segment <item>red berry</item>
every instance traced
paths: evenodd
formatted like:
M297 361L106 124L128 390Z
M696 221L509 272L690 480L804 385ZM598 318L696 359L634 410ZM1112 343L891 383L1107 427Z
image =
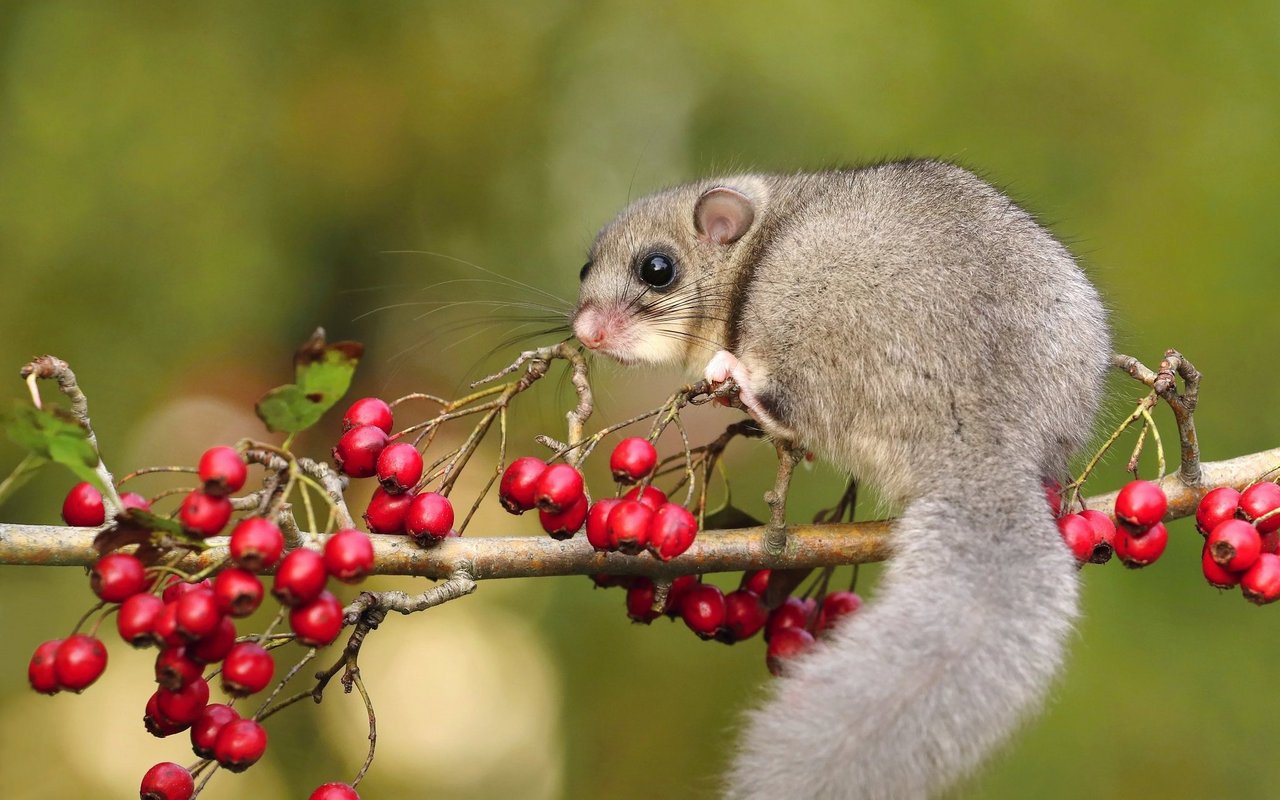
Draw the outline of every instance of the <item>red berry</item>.
M91 483L83 482L77 484L70 490L65 499L62 508L62 518L69 526L80 527L96 527L102 525L105 520L105 510L102 495Z
M672 503L664 503L654 514L648 526L648 549L662 561L668 561L688 550L697 535L697 522L692 513L682 506Z
M536 503L536 489L538 481L547 468L545 463L535 457L522 457L511 463L504 472L499 484L499 500L504 509L513 514L520 514L535 507Z
M100 599L112 603L119 603L146 589L147 583L145 567L139 559L132 555L112 552L102 557L93 566L90 576L91 588Z
M202 589L186 593L178 600L175 620L178 633L190 640L200 639L213 633L217 629L223 615L212 589Z
M272 593L281 604L291 607L296 607L314 600L324 588L327 580L327 572L324 557L318 552L304 548L299 548L288 553L281 562L275 576Z
M702 583L688 590L683 599L681 606L681 613L686 625L701 638L706 639L714 638L725 621L726 615L726 607L724 595L717 585L706 583Z
M1115 553L1127 567L1136 568L1147 566L1159 559L1165 549L1168 539L1167 528L1161 523L1157 523L1139 536L1126 529L1117 530L1114 547Z
M203 674L203 666L187 656L185 647L165 648L158 654L155 664L155 675L156 681L162 688L172 691L177 691L197 679L201 678Z
M1280 508L1280 485L1269 482L1260 482L1249 487L1239 496L1239 507L1243 512L1246 519L1254 521ZM1255 523L1260 533L1266 534L1280 529L1280 513Z
M1115 501L1115 515L1117 519L1133 528L1140 530L1150 527L1161 521L1167 509L1167 499L1162 489L1155 482L1136 480L1125 485L1118 494Z
M769 569L746 571L740 583L740 588L745 589L754 593L763 598L767 590L769 579L771 572Z
M332 593L324 591L312 602L292 609L289 616L291 628L297 636L300 643L312 647L323 647L335 641L343 626L343 606Z
M400 494L413 488L421 477L423 469L423 459L415 446L407 443L392 443L383 448L378 457L376 471L377 477L383 489L392 494Z
M269 652L256 642L242 642L234 645L223 662L222 677L222 687L224 692L236 697L242 697L257 693L270 684L274 671L275 664Z
M551 512L539 509L539 519L544 530L553 538L559 540L569 539L581 528L588 515L588 502L584 494L561 512Z
M157 708L161 716L170 721L185 727L196 721L208 703L209 695L209 686L203 678L198 678L177 690L170 690L162 688L157 691Z
M614 449L610 459L610 468L615 481L632 483L642 479L651 473L657 462L657 450L648 440L637 437L623 439Z
M1224 521L1235 518L1241 495L1234 489L1230 487L1219 487L1207 493L1198 503L1196 511L1196 527L1204 537L1219 524Z
M56 694L61 687L56 674L55 662L56 654L63 640L59 639L47 641L38 646L31 658L28 669L28 677L31 687L39 693L51 695Z
M597 573L589 576L596 588L600 588L604 589L616 587L621 587L625 588L629 587L632 579L632 576L622 576Z
M628 616L635 623L648 624L662 614L654 609L655 587L651 579L638 575L627 588L626 601Z
M1078 562L1085 563L1091 559L1096 545L1100 543L1100 538L1094 528L1087 519L1078 514L1068 514L1058 518L1056 522L1062 538Z
M223 617L215 632L186 646L187 655L195 661L205 664L215 663L223 660L234 646L236 637L236 630L234 622L228 617Z
M1214 560L1211 552L1206 544L1202 551L1202 571L1205 578L1211 585L1221 589L1227 589L1232 588L1239 584L1242 577L1242 573L1227 571Z
M257 722L251 719L240 719L231 721L223 726L216 738L214 752L216 760L222 767L234 772L243 771L258 761L265 751L267 744L267 735L265 729Z
M230 500L225 497L217 497L198 490L188 494L181 505L179 513L180 520L185 528L194 535L205 538L219 534L230 519L233 510Z
M246 570L231 567L219 573L213 580L213 592L219 612L224 615L240 618L249 616L259 607L264 595L263 585L257 576Z
M816 643L814 638L806 629L799 627L789 627L778 631L770 638L766 656L766 663L770 672L778 677L784 673L787 661L810 649Z
M247 475L247 467L244 459L235 449L225 446L215 446L205 451L200 458L198 466L198 478L205 483L205 491L211 495L224 496L240 490L244 485Z
M733 641L742 641L753 636L764 627L768 616L768 611L758 595L746 589L740 589L725 595L725 617L724 626Z
M683 602L689 591L700 583L700 576L694 575L683 575L675 578L670 585L664 607L662 612L673 620L681 616Z
M1104 513L1093 509L1087 509L1078 514L1091 525L1097 538L1092 554L1089 559L1089 563L1104 564L1111 559L1114 549L1114 542L1116 534L1116 526L1110 517Z
M333 783L327 783L319 787L309 796L308 800L360 800L359 796L356 791L347 784Z
M376 533L390 534L403 533L405 516L412 500L415 495L409 491L395 496L380 487L375 490L363 517L370 531Z
M1046 477L1042 479L1045 496L1052 514L1056 517L1062 514L1063 508L1062 487L1060 482L1052 478Z
M78 693L82 691L98 679L105 669L107 662L107 651L101 642L94 637L78 634L65 639L55 652L54 667L58 683L61 688Z
M122 639L134 647L142 647L159 641L154 630L160 616L164 612L165 605L159 597L146 593L139 593L125 600L118 611L116 621L118 631Z
M624 495L624 499L637 500L651 509L655 511L668 501L667 495L661 491L651 486L645 486L641 492L641 487L636 487L630 490Z
M150 511L151 507L150 502L140 494L129 492L120 495L122 509L138 509L144 511Z
M1243 572L1253 565L1261 553L1262 543L1258 530L1250 523L1236 519L1229 519L1216 526L1207 537L1206 544L1214 560L1226 570L1234 572Z
M586 538L595 550L600 551L610 550L607 522L609 516L612 511L622 500L615 498L607 498L599 500L592 504L588 513L586 524Z
M816 626L817 630L821 631L831 627L840 619L859 610L862 603L861 597L853 591L835 591L827 594L822 600Z
M808 628L810 613L813 609L807 602L790 596L784 602L769 613L764 635L765 641L770 641L777 632L787 628Z
M1255 563L1241 577L1240 584L1245 598L1258 605L1267 604L1280 598L1280 556L1268 553L1261 555Z
M337 532L326 541L324 548L324 560L329 575L343 582L354 583L364 578L374 567L374 550L372 542L366 534L352 529L345 529Z
M405 518L405 531L421 544L445 538L449 534L454 522L454 511L449 499L435 492L424 492L415 496L408 507Z
M347 410L342 421L342 430L345 432L361 426L373 426L380 429L387 434L391 434L393 427L393 412L390 406L384 401L375 397L367 397L355 401Z
M642 551L648 545L649 525L654 513L649 506L635 500L622 500L609 515L607 523L608 538L611 549L634 555Z
M190 724L180 724L170 720L161 713L158 708L159 690L156 690L147 701L143 722L147 731L157 738L167 737L187 729Z
M207 578L195 583L185 581L177 575L170 575L166 583L162 596L163 601L167 604L175 602L188 592L212 588L212 581Z
M584 495L584 482L581 473L573 466L563 463L549 465L538 478L535 488L535 497L537 508L554 513L566 509Z
M155 621L154 634L160 645L167 647L176 647L185 644L187 640L177 631L177 600L166 603L160 614Z
M191 740L194 753L201 758L212 758L214 754L214 747L218 734L225 725L235 720L240 719L240 715L230 706L223 704L208 704L198 718L191 727Z
M278 526L271 520L261 517L250 517L239 522L232 531L229 543L229 554L238 565L247 570L255 572L269 568L275 565L283 553L285 545L284 538Z
M190 800L194 792L194 779L186 768L171 762L163 762L154 765L145 773L140 786L140 800Z
M352 478L366 478L374 476L377 472L377 461L382 451L388 444L388 434L380 428L370 425L363 425L352 429L342 435L337 444L332 450L332 455L339 470Z

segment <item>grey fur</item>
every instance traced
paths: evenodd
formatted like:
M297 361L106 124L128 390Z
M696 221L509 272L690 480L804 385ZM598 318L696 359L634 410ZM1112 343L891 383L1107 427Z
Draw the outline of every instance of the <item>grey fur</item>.
M751 714L725 792L729 798L912 798L936 795L970 772L1039 706L1061 663L1077 608L1077 573L1044 501L1041 476L1063 476L1068 458L1090 435L1110 351L1105 314L1098 295L1065 248L1010 199L963 168L934 161L909 161L846 171L788 176L744 175L680 186L635 202L601 232L592 249L592 267L583 282L578 309L625 309L635 328L610 354L630 363L677 359L697 368L717 349L728 349L744 364L775 434L788 435L904 504L879 596L774 683L771 699ZM748 233L731 245L700 240L691 215L701 193L720 185L750 197L756 215ZM663 294L647 290L635 277L635 259L656 248L674 256L680 266L676 285Z

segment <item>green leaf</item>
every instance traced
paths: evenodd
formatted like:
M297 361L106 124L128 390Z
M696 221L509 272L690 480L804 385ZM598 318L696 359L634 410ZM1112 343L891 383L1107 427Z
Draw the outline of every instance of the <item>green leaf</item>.
M107 489L96 471L100 456L89 440L87 431L69 411L55 405L40 409L18 400L11 411L3 417L6 433L9 439L32 454L66 466L81 480L89 482L105 494Z
M281 386L267 392L257 403L256 412L271 431L293 434L311 427L346 394L363 351L362 344L348 341L326 344L323 329L318 330L295 354L295 383Z

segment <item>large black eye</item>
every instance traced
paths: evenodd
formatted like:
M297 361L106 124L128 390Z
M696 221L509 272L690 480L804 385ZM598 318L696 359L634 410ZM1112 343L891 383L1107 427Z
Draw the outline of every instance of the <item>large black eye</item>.
M674 260L662 253L656 253L646 256L641 262L638 269L638 273L641 280L650 287L657 289L669 287L675 281L676 271Z
M589 261L581 268L580 275L580 282L585 280L587 276L593 265L593 262Z

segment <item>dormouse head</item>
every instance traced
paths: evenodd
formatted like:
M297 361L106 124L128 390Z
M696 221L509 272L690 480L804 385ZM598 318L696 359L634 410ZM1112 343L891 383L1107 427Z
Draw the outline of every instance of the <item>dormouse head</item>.
M625 363L681 363L697 367L724 345L739 263L760 220L765 192L764 180L752 176L688 184L645 197L626 208L597 235L581 273L579 297L573 320L573 332L586 347Z

